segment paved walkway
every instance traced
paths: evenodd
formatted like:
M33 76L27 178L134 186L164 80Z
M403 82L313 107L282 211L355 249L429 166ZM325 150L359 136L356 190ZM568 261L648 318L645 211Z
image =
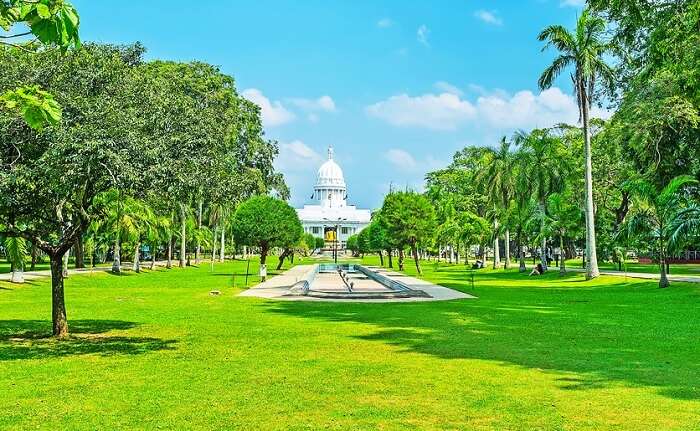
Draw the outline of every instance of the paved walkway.
M87 274L95 272L110 272L113 266L109 265L110 266L102 266L91 268L75 269L75 268L67 270L69 275L80 274ZM25 281L28 281L44 277L51 277L51 270L40 270L38 271L24 271L24 277ZM0 276L0 281L5 281L9 282L13 274L9 273L2 273ZM124 262L121 267L123 271L131 271L132 267L132 263L128 262ZM148 270L152 262L149 261L140 263L143 270ZM155 264L162 267L166 266L166 261L159 261ZM177 266L178 262L173 260L173 266Z
M292 287L298 282L303 280L306 274L313 269L313 265L298 265L283 273L240 293L240 296L257 297L269 299L297 301L357 302L373 303L378 302L414 302L439 301L461 299L475 299L476 297L422 280L399 273L385 270L375 267L367 267L389 277L395 278L415 290L422 290L431 297L359 299L345 298L328 298L298 295L288 296Z
M612 270L600 270L601 275L620 276L624 276L632 278L659 280L661 274L657 273L650 273L628 272ZM671 274L666 275L670 281L696 283L700 283L700 276L679 275ZM580 268L567 268L567 271L580 272L585 272L585 270Z

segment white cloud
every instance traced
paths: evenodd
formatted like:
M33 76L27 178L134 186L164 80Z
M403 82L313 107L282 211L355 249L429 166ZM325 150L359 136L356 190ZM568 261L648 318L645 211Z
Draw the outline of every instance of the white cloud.
M564 93L556 86L537 95L528 90L518 92L511 96L496 94L478 97L476 104L479 119L493 126L528 129L538 127L550 127L559 123L577 124L578 120L578 106L573 96ZM597 108L592 110L592 116L606 118L610 116L609 112Z
M365 108L368 115L381 119L395 126L412 126L440 130L453 130L462 124L474 118L476 111L472 104L456 95L448 93L443 93L438 95L430 94L414 97L404 94L393 96Z
M445 81L439 81L434 84L435 88L443 92L454 94L458 96L462 96L464 92L457 87Z
M415 158L409 153L403 150L399 149L389 149L384 155L385 159L397 167L401 169L411 170L411 169L415 168L417 164Z
M565 7L563 6L577 7L581 7L585 6L586 2L586 0L561 0L560 5L560 6Z
M430 33L430 31L426 25L423 24L418 27L417 32L417 40L422 44L426 46L429 46L428 38Z
M578 120L578 108L574 97L564 93L556 87L535 94L527 89L511 95L499 90L489 94L485 93L472 102L455 94L443 93L438 95L430 93L414 97L404 94L389 97L366 108L367 114L380 119L394 126L423 128L437 130L453 130L471 124L492 129L530 129L538 127L550 127L559 123L577 124ZM610 112L595 108L591 112L591 117L609 118Z
M255 88L249 88L242 92L243 97L254 103L260 107L261 111L263 125L266 127L272 127L282 125L293 121L295 117L293 113L288 110L278 101L272 101L268 98L259 90Z
M318 111L333 112L337 109L334 101L329 95L324 95L316 99L298 98L289 99L289 102L302 109L308 111Z
M491 25L499 26L503 25L503 21L497 14L495 10L490 11L486 10L477 10L474 14L475 17L484 22ZM572 0L567 0L570 1Z
M383 18L379 20L376 25L380 28L387 28L393 26L394 22L389 18Z
M280 151L276 161L277 168L284 171L303 171L307 172L310 168L312 172L319 165L322 160L322 156L300 140L295 140L290 143L280 143Z

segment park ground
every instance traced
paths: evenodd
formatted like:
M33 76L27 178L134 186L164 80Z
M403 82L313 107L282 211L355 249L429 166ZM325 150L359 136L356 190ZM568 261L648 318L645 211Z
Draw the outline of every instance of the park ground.
M245 261L214 265L115 276L101 272L71 276L65 283L72 338L61 342L50 339L50 282L45 278L19 286L0 282L0 429L442 429L615 429L619 430L700 429L700 284L675 283L668 289L658 289L655 281L606 276L587 283L582 275L529 277L510 271L479 270L474 276L462 265L425 263L425 279L479 296L476 300L406 304L278 302L236 296L245 281ZM407 262L407 273L415 273L411 262ZM214 289L222 291L220 297L209 294Z

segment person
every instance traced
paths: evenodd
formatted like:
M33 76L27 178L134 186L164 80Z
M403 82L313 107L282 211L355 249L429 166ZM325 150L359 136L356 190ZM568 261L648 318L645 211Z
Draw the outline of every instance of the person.
M528 275L533 276L538 276L543 274L544 272L544 270L540 262L533 268L532 272Z
M472 269L479 269L483 268L483 262L481 260L477 260L472 266Z

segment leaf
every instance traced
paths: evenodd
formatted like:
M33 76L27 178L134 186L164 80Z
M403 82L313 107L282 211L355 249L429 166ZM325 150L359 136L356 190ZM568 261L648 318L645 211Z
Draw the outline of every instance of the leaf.
M40 3L36 5L36 11L38 16L43 19L47 19L51 17L51 12L48 6Z

